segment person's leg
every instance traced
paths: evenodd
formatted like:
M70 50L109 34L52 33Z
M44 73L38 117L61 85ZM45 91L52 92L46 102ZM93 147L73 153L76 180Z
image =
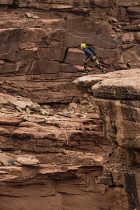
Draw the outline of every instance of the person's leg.
M105 72L106 74L106 68L105 68L99 64L99 62L97 58L96 57L95 55L93 59L92 57L92 60L97 68L102 70L104 74Z
M84 63L84 69L86 72L87 67L87 63Z
M88 74L87 66L89 66L87 64L91 62L91 59L89 57L86 61L85 59L84 66L85 74Z

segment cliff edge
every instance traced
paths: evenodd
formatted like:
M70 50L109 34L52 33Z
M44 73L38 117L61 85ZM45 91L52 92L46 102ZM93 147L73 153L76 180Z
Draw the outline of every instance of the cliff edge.
M117 209L116 206L118 205L120 209L139 209L140 199L139 177L140 175L139 169L140 163L139 159L140 155L139 151L140 149L140 142L139 144L140 136L140 69L131 69L127 70L108 73L104 75L89 76L85 76L77 79L74 82L79 89L87 92L92 99L93 103L97 106L100 116L104 123L104 134L112 143L113 148L111 153L108 155L108 159L104 167L104 174L102 177L102 182L108 186L108 194L112 200L111 205L113 209ZM124 203L124 207L121 207L122 203Z

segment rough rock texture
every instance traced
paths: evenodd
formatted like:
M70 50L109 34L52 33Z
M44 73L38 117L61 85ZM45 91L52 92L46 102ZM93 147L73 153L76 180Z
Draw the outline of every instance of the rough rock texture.
M79 46L81 42L93 45L96 49L100 62L109 69L107 71L140 67L140 52L139 43L140 39L139 24L139 20L140 2L137 0L133 1L129 0L128 1L116 0L110 1L96 0L92 1L88 0L84 1L71 0L66 3L66 1L22 0L0 0L0 46L1 50L0 55L0 78L3 82L1 92L18 95L19 91L22 96L31 98L34 102L41 103L69 103L78 101L81 94L71 82L82 74L81 73L84 71L82 62L84 55ZM99 69L93 68L93 73L102 73Z
M102 209L102 205L105 209L109 209L105 194L106 185L100 183L99 179L103 173L103 164L107 153L111 147L110 141L103 137L102 121L99 118L97 113L93 113L95 108L83 97L80 105L73 103L70 104L67 110L57 110L45 105L41 107L38 103L33 103L30 99L19 96L15 97L11 95L0 93L0 105L1 109L0 116L0 196L0 209L7 210L23 209L27 210L42 209L54 210L59 209L77 209L81 208L89 210L93 204L93 209ZM90 105L87 111L87 104Z
M139 152L139 84L140 50L139 46L140 40L140 2L136 0L91 0L60 0L0 0L0 109L0 210L39 210L80 210L130 210L139 209L140 198L139 167L140 163ZM94 75L79 78L84 71L82 62L84 55L79 46L82 41L95 47L101 64L106 67L110 73L104 75L91 64L89 67ZM137 70L126 71L131 68L136 68ZM112 72L121 69L125 71ZM75 82L77 86L72 82L78 78ZM103 131L103 121L105 126Z
M104 135L108 139L110 139L113 144L113 151L109 154L109 158L107 162L104 166L104 173L102 177L101 182L108 186L107 194L110 198L110 205L109 203L111 209L139 209L140 205L140 190L138 178L139 176L139 155L140 157L139 151L140 147L139 143L140 135L140 69L131 69L129 70L121 71L105 74L107 75L98 75L94 77L90 76L81 77L73 82L78 86L79 89L83 89L88 93L93 95L93 101L97 106L100 114L100 118L104 121ZM109 188L110 185L113 188Z

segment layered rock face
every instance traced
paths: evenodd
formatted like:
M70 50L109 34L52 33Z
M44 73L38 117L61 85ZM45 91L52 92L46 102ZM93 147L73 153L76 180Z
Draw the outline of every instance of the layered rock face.
M139 152L140 120L140 69L132 69L130 70L120 71L104 75L90 76L80 78L75 81L75 83L79 88L87 91L88 93L93 95L93 102L97 105L100 115L100 116L104 123L104 134L107 138L111 140L113 147L112 153L109 154L108 161L104 166L104 174L102 178L101 182L108 186L112 186L112 188L108 188L107 193L110 198L110 205L111 209L117 209L119 205L119 209L139 209L140 203L139 174Z
M82 61L85 56L79 47L81 42L93 45L96 49L100 62L111 71L121 69L126 69L132 67L139 67L140 63L139 56L140 52L138 44L140 39L139 28L139 1L128 1L116 0L112 2L108 1L100 1L96 0L92 1L67 1L45 1L37 0L33 1L25 0L6 0L0 2L1 7L0 12L1 16L0 21L0 44L1 48L0 57L0 79L5 82L1 91L17 95L19 94L25 97L30 97L34 102L41 103L68 103L78 101L81 94L71 82L82 74L84 70ZM101 73L99 69L94 68L92 73Z
M0 100L0 202L0 209L5 210L36 210L40 209L45 210L75 210L79 209L88 210L117 210L138 209L140 201L139 188L139 84L139 69L133 70L126 70L130 68L138 68L140 64L140 52L139 43L140 39L139 28L139 14L140 4L138 0L128 1L116 0L112 1L94 0L72 0L68 1L44 0L0 0L0 7ZM108 75L102 75L100 70L91 65L93 75L76 80L84 72L83 63L84 55L79 46L82 41L95 47L101 64L108 68ZM58 110L60 104L68 109ZM111 72L122 69L126 71ZM103 131L103 121L105 126Z
M105 194L106 185L100 183L99 178L103 173L103 167L104 159L110 147L110 141L103 137L102 126L102 122L97 115L89 112L83 114L78 107L76 108L76 104L70 104L69 109L69 114L71 109L76 110L69 115L63 112L54 111L48 106L41 107L39 104L34 103L30 100L19 96L15 97L7 94L0 94L0 105L1 109L0 118L0 168L0 209L6 210L25 209L25 210L44 209L52 210L59 209L96 209L109 209Z

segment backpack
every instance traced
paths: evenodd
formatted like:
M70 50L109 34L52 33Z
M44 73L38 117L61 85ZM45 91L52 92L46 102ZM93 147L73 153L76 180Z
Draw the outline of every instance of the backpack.
M91 47L88 47L89 50L95 55L96 55L95 48Z

